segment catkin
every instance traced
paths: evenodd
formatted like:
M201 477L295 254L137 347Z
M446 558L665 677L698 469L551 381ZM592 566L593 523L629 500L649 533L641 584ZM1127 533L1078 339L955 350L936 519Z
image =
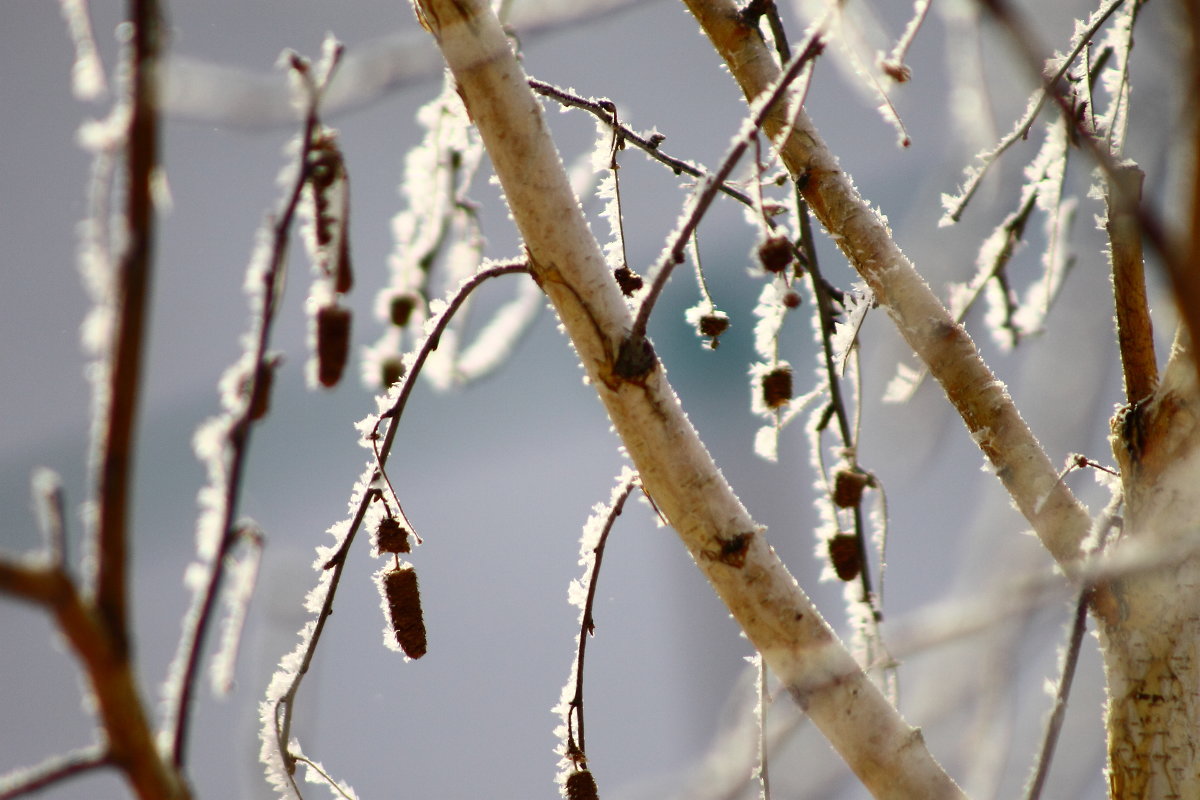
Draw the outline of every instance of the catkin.
M409 564L385 573L384 580L385 593L391 625L397 642L405 654L412 659L419 659L426 653L427 647L426 631L422 613L417 576L414 568Z

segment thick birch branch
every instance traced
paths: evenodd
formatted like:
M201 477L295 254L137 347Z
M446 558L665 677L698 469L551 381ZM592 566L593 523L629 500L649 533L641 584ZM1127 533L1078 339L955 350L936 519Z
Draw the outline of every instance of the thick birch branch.
M534 276L549 296L645 487L771 669L875 796L891 798L962 797L960 790L928 753L918 730L909 727L860 668L783 565L715 465L685 415L650 345L627 346L632 320L570 186L536 100L496 18L480 0L419 0L418 13L436 38L458 82L459 91L482 136L528 250Z
M1063 483L1002 384L987 367L966 331L957 324L892 238L885 220L861 197L803 108L789 121L784 103L780 103L763 128L780 149L782 160L801 187L810 208L892 318L903 338L937 379L1015 503L1059 565L1071 574L1081 555L1080 546L1091 526L1088 514ZM758 31L730 0L684 0L750 101L764 93L778 77L781 69Z

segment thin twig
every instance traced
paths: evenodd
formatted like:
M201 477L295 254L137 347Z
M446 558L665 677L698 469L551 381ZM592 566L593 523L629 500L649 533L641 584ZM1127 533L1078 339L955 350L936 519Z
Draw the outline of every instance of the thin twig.
M1025 114L1010 133L1006 136L992 149L981 156L983 162L960 192L958 201L954 207L948 211L946 218L954 222L958 221L991 165L1012 145L1027 138L1031 127L1048 99L1057 100L1060 93L1058 84L1079 55L1090 43L1095 34L1125 0L1110 0L1109 5L1093 18L1092 25L1078 33L1072 48L1062 62L1060 68L1054 75L1046 77L1041 68L1042 61L1030 62L1030 67L1036 70L1041 85L1036 94L1036 102L1031 102ZM1011 25L1011 16L1001 0L978 0L1001 21ZM1021 41L1020 45L1025 48L1027 57L1032 56L1028 41Z
M95 501L98 507L96 536L95 603L120 651L128 650L128 521L134 460L134 440L140 394L144 331L147 319L155 233L154 184L158 167L158 65L163 36L162 13L156 0L133 0L130 4L131 27L128 88L129 124L125 149L125 201L122 222L126 243L114 269L115 328L112 335L106 384L97 390L105 393L99 407L105 418L96 428Z
M598 578L608 537L629 496L640 483L635 473L626 480L608 509L603 527L593 551L595 556L588 580L588 591L581 617L581 627L575 667L574 695L570 701L567 717L567 756L573 760L580 769L587 768L584 717L584 668L587 642L594 633L595 625L593 614ZM571 725L572 716L575 721L574 730Z
M306 647L300 652L297 665L286 688L275 700L273 709L275 745L289 771L288 779L293 781L290 771L296 759L289 749L290 734L296 695L314 657L325 625L332 612L333 603L351 545L372 502L382 494L380 489L368 488L363 494L345 534L323 568L330 571L330 581ZM375 450L377 460L368 469L363 485L370 487L381 477L386 477L385 467L405 406L426 359L436 348L440 335L471 292L490 278L508 274L529 273L528 265L523 261L493 265L464 282L455 293L423 342L412 365L401 381L392 405L381 414L371 435L373 440L378 437L379 421L389 420L388 430L383 437L383 445Z
M179 767L185 760L194 686L205 642L223 582L227 555L239 538L234 524L256 409L256 399L266 388L267 355L280 291L285 278L288 240L301 196L310 174L309 158L320 123L316 112L320 92L313 86L296 159L295 177L284 198L273 226L268 262L260 274L261 286L257 294L259 307L254 310L254 347L252 363L242 395L242 406L226 430L228 458L221 501L222 517L220 524L221 538L211 557L206 586L196 597L192 611L187 618L190 623L180 641L176 659L184 664L168 719L173 722L170 758ZM336 64L336 58L330 66L330 75Z
M638 308L629 341L637 342L644 339L650 315L675 266L683 261L686 244L703 217L720 187L726 180L779 101L793 82L798 78L810 61L819 55L823 48L820 31L813 31L800 51L789 63L773 86L757 104L736 142L727 153L717 171L700 184L690 200L683 224L677 228L670 243L655 270L651 286Z
M16 770L0 777L0 800L9 800L36 792L73 777L79 776L87 772L112 765L112 758L108 751L98 744L68 753L52 756L36 766Z
M65 502L60 475L47 468L40 468L35 471L31 481L34 505L37 512L39 528L45 543L46 554L51 564L65 571L68 560L65 524Z
M1063 662L1061 675L1055 697L1053 711L1047 723L1034 777L1029 786L1026 796L1027 800L1039 800L1047 777L1062 726L1084 636L1086 632L1090 593L1090 589L1085 589L1077 595L1071 632Z
M548 83L530 78L529 86L537 93L554 100L562 105L588 111L609 127L620 140L631 143L655 160L671 169L676 175L685 174L702 181L707 179L708 173L691 163L669 156L659 146L666 137L658 133L644 137L618 121L612 109L616 107L611 101L588 99ZM750 197L727 182L721 182L718 190L746 205L753 205Z

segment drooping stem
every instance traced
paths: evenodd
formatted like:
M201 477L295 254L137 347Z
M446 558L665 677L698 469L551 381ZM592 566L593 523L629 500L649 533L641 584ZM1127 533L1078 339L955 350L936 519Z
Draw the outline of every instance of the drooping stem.
M681 407L648 340L630 345L633 320L582 214L535 98L500 26L487 5L479 0L421 0L417 9L424 25L433 33L453 73L471 118L479 129L515 221L529 251L532 273L549 297L646 490L770 668L870 790L879 797L962 797L961 791L930 755L917 731L909 727L863 672L789 573L716 466Z

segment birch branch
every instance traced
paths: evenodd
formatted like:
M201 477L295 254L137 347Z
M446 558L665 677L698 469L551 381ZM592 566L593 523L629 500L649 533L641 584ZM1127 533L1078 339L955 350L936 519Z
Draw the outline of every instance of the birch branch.
M892 318L903 338L936 378L1019 509L1055 560L1071 575L1081 556L1080 546L1091 526L1086 510L1058 478L1057 472L1015 407L1003 384L990 371L964 328L956 323L893 239L885 220L861 197L803 108L788 120L784 101L767 118L763 128L776 143L785 164L801 188L810 208ZM749 25L732 0L684 0L750 102L770 88L780 74L779 66L756 28Z
M763 658L872 793L881 798L944 798L964 796L926 749L919 731L910 727L869 680L780 561L711 458L688 421L648 341L629 345L632 319L575 199L536 100L496 18L481 0L418 0L418 16L435 37L457 80L459 91L484 141L529 254L533 275L551 300L646 489Z

